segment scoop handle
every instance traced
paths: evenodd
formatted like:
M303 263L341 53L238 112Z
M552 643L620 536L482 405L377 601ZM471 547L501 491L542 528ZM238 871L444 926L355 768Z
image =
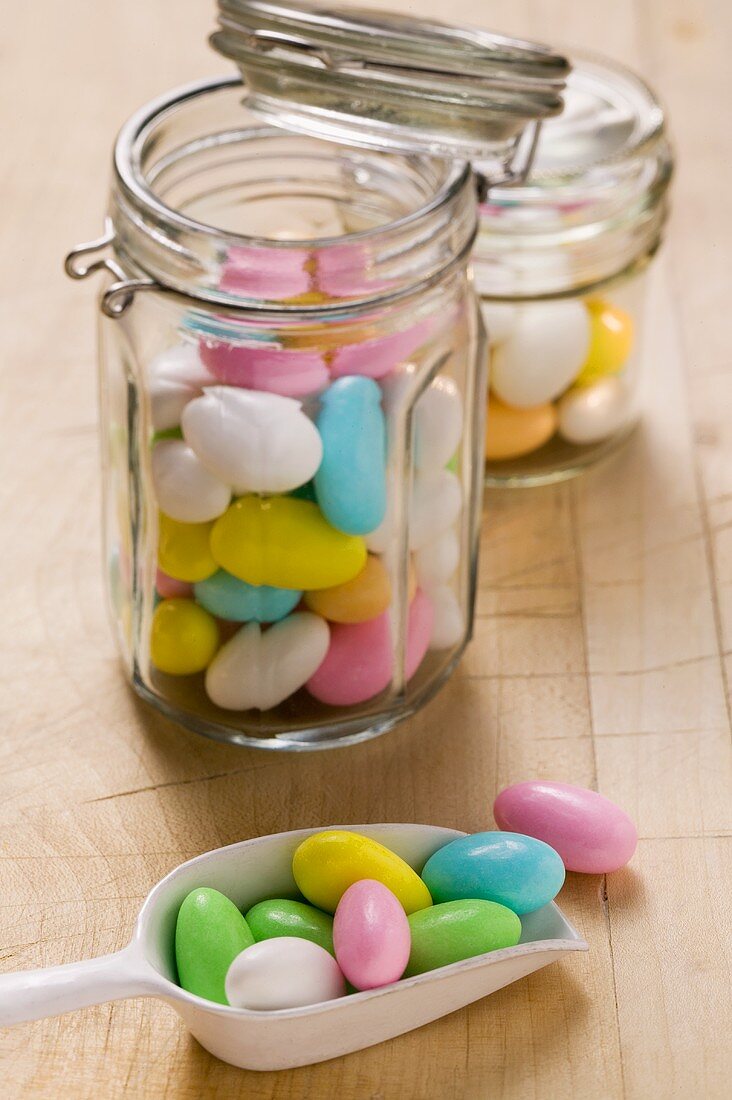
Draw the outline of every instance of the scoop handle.
M83 961L51 967L0 974L0 1027L46 1018L89 1006L130 997L150 995L156 991L152 971L147 972L146 965L128 948L118 952Z

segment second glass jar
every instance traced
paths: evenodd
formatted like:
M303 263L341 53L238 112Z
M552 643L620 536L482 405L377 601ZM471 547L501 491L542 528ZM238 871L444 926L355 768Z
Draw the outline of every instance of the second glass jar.
M481 209L480 229L474 255L475 276L489 337L491 389L486 442L486 480L489 485L532 485L570 477L613 450L633 429L639 417L643 330L648 277L665 222L672 163L662 111L651 90L634 74L606 60L574 55L562 115L544 123L530 177L519 187L494 187Z

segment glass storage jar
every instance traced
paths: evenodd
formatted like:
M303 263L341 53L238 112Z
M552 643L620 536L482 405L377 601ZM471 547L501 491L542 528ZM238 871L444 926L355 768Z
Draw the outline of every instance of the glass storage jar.
M566 88L564 113L543 125L529 178L518 186L494 188L481 208L480 229L474 254L475 278L490 343L490 392L486 446L486 482L490 485L530 485L567 478L614 449L629 433L638 420L642 336L649 264L658 248L667 212L667 191L673 165L661 108L649 87L629 71L606 60L576 55Z
M307 41L293 33L293 8L231 2L219 47L239 60L250 88L246 108L239 79L212 80L174 92L145 107L124 126L117 141L106 236L69 254L66 270L77 279L103 267L115 277L101 298L100 351L106 557L112 618L131 682L141 696L184 725L217 739L270 748L315 748L373 737L413 711L437 690L453 668L471 634L482 487L486 365L484 331L467 264L477 228L477 182L466 156L480 151L505 179L527 155L524 132L531 119L559 111L566 63L541 49L469 35L455 46L452 31L431 30L444 50L436 72L413 52L407 77L382 56L389 40L410 37L403 19L380 17L369 75L351 74L354 22L333 12L317 16L322 33L345 36L342 65L330 47L326 66L312 26ZM298 70L333 96L326 113L281 96L296 96ZM448 56L476 69L465 115L454 111L455 74L447 69ZM409 96L419 78L437 88L431 114L411 121ZM360 91L365 81L392 105L392 123L376 125ZM249 25L231 28L231 9L266 23L260 42ZM274 65L275 85L258 85L256 70ZM508 87L497 112L487 109L504 81ZM457 139L449 124L450 115L467 120ZM355 29L368 36L375 22L365 15ZM273 11L282 19L285 34L272 29ZM528 71L521 100L521 64Z

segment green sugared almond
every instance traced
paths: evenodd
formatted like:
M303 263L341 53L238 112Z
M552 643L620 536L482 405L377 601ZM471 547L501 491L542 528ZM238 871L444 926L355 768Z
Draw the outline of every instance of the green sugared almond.
M178 914L175 936L175 949L179 983L187 991L215 1002L228 1004L225 992L225 978L232 961L242 951L253 944L255 940L243 915L230 899L215 889L203 887L191 891L183 901Z
M318 944L330 953L334 955L333 936L333 917L313 906L299 901L284 899L273 899L260 902L249 910L246 915L246 921L256 941L286 936L293 936L306 939Z
M409 977L488 952L516 945L521 935L521 923L519 917L507 907L490 901L468 899L441 903L414 913L409 916L412 945L409 961L403 977Z

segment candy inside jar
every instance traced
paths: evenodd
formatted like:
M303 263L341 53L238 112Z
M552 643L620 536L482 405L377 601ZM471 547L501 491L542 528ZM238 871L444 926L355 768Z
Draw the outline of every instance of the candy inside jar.
M474 258L476 279L489 338L490 386L486 443L486 481L492 485L534 484L569 477L612 450L627 437L639 418L643 355L643 335L649 262L660 244L671 164L662 111L650 90L631 73L608 62L579 57L568 80L565 113L544 123L531 175L520 188L493 188L481 210L481 228Z
M634 424L637 413L637 349L643 300L639 287L637 304L622 287L615 294L628 305L620 309L608 296L525 304L513 307L510 322L501 314L496 334L490 341L490 388L485 455L489 465L541 455L542 462L574 462L577 448L594 448L609 441L617 442ZM492 307L484 303L485 324L491 332Z
M365 340L361 323L335 341L331 328L270 332L271 339L257 343L213 341L210 330L194 343L180 343L156 355L148 371L154 431L150 443L150 472L158 513L156 604L151 623L150 654L153 675L189 677L202 672L206 699L226 711L269 711L303 690L309 702L342 708L370 702L391 686L395 673L394 602L399 595L397 509L406 510L408 560L405 674L409 682L429 653L453 649L465 636L466 618L458 586L463 493L460 477L447 465L460 460L464 416L461 388L445 369L451 365L453 328L430 315L403 330L376 337L378 316L370 316ZM405 406L414 400L412 439L414 468L405 481L398 460ZM170 405L157 419L155 399L161 385L178 390L175 425ZM423 379L423 364L445 363L442 371ZM400 484L411 483L409 501L397 501ZM270 363L286 368L268 373Z

